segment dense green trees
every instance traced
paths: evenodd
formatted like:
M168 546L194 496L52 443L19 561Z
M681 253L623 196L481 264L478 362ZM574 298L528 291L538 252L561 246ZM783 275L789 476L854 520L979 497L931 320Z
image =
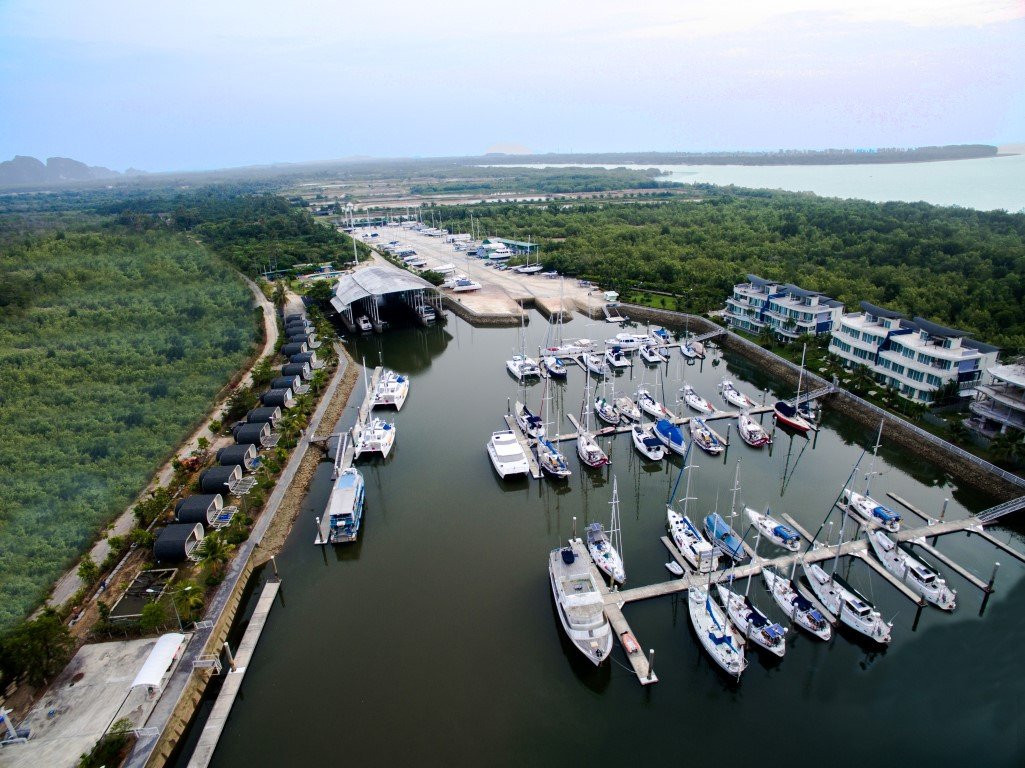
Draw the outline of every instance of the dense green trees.
M7 682L24 677L31 685L38 686L62 669L70 658L74 643L69 631L59 616L53 610L47 610L34 620L23 622L12 628L0 637L0 671Z
M207 411L215 394L244 363L256 337L251 294L235 273L201 246L160 226L130 231L109 220L100 226L79 222L80 231L9 236L0 251L0 292L10 299L0 309L0 531L0 628L11 625L39 601L61 570L73 562L107 522L126 507L174 447Z
M1025 347L1025 216L919 204L848 201L779 193L732 194L722 188L705 188L705 200L612 205L480 206L446 212L446 220L467 219L470 212L484 229L508 237L540 237L545 265L571 275L587 276L615 289L636 285L681 295L685 308L699 312L721 307L732 286L748 272L818 290L842 300L853 311L862 299L974 332L978 338L1009 349Z

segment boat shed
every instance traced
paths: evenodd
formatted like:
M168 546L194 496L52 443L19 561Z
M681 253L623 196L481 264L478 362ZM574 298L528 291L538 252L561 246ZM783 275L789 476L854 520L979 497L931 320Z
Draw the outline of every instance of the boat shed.
M498 243L504 245L510 250L517 254L532 254L536 252L539 244L503 238L492 237L483 241L486 243Z
M288 357L302 353L308 352L308 347L305 342L290 342L285 344L281 347L280 352L283 356Z
M291 408L295 403L293 392L290 388L280 388L269 390L261 396L261 404L265 406L276 406L285 409Z
M375 331L383 330L380 315L380 307L388 301L397 301L406 305L419 315L420 308L427 304L433 305L438 316L442 315L441 297L432 284L408 271L389 266L375 266L358 270L341 278L335 288L335 295L329 302L339 314L350 332L355 330L355 317L367 315Z
M281 371L282 375L292 375L299 376L304 380L310 380L312 377L312 371L310 365L307 363L291 363L291 362L282 366Z
M180 523L200 523L208 527L212 524L223 507L223 497L219 493L215 494L199 494L187 497L178 501L175 507L175 520Z
M257 445L250 443L239 443L239 444L222 448L216 452L216 459L219 465L224 466L229 466L237 464L241 466L246 470L252 470L257 462L258 454ZM257 426L255 424L243 426ZM268 426L265 422L262 426Z
M230 493L235 486L243 479L243 468L237 464L232 466L218 466L212 467L202 472L199 477L200 490L205 493Z
M275 406L270 406L266 407L258 407L253 409L247 414L246 423L265 423L270 424L272 428L275 422L282 417L282 412L280 408Z
M271 433L271 427L268 422L241 423L232 428L232 435L237 445L243 445L248 444L260 447L264 445L270 437Z
M204 526L199 523L175 523L167 526L157 535L153 548L154 558L157 562L180 562L194 558L197 549L204 537Z
M291 375L283 375L273 379L269 385L271 389L289 389L295 391L298 387L302 385L302 380L299 376Z

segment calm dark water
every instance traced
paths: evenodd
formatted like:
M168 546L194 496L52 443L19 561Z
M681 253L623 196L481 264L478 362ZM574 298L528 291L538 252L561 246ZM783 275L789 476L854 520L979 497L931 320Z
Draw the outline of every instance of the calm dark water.
M397 419L398 440L389 460L361 463L369 498L362 539L355 547L314 547L314 520L325 502L331 464L323 463L279 563L285 582L213 763L219 768L298 765L633 765L660 761L855 765L867 760L886 765L908 757L941 765L1021 765L1025 760L1025 677L1016 668L1025 633L1023 567L981 541L958 534L940 539L939 548L984 577L1001 560L997 590L980 619L981 595L959 577L946 574L960 596L954 616L926 609L915 624L915 607L861 563L851 565L849 576L895 622L893 646L880 652L843 631L831 645L791 632L786 659L771 662L755 652L739 686L725 679L704 655L691 631L685 603L666 597L630 605L624 610L644 648L656 648L657 686L639 687L617 645L613 663L596 670L565 642L552 606L546 568L547 551L569 535L573 520L608 519L612 473L618 478L628 587L665 580L664 505L679 463L642 467L626 434L614 439L611 472L581 471L571 444L565 450L575 471L568 484L498 480L482 446L519 390L503 364L518 342L516 329L475 329L454 317L446 327L398 330L354 344L353 352L412 375L412 393ZM778 433L773 452L752 450L735 439L724 460L697 455L691 512L728 511L734 467L741 458L742 504L789 513L814 531L874 433L828 413L815 443ZM937 468L885 446L885 434L872 495L893 491L935 514L949 496L948 518L989 506L993 500L957 487ZM746 361L729 357L684 367L677 352L669 367L668 398L680 387L681 374L710 400L726 372L750 393L775 384ZM584 374L574 368L567 384L554 387L554 402L564 411L579 413ZM605 338L614 330L578 317L566 326L566 337ZM533 315L526 347L536 349L546 329L542 317ZM752 587L753 598L774 616L776 608L758 580ZM617 390L637 388L641 365L617 379ZM539 405L542 385L528 390L529 403Z

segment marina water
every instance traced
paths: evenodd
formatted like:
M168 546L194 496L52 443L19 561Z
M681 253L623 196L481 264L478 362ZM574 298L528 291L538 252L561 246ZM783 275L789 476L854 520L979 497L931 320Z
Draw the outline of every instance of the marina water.
M483 443L502 424L507 402L524 396L503 363L519 346L517 329L476 329L453 316L446 327L396 329L350 343L352 355L411 375L411 395L396 419L398 438L390 459L359 462L367 484L367 511L359 543L350 546L314 547L314 516L323 511L332 465L323 461L278 563L284 582L213 762L219 768L300 765L631 765L673 763L848 765L912 758L936 765L1021 765L1025 759L1025 677L1017 669L1025 636L1025 567L978 539L958 534L940 538L938 548L985 579L1000 559L997 589L979 617L982 594L951 572L943 573L959 594L956 614L917 608L859 561L849 565L848 579L894 621L892 646L881 651L843 628L829 645L792 629L782 661L748 650L750 665L739 685L725 678L704 654L690 628L684 596L631 603L624 611L644 649L655 648L658 685L641 688L617 645L611 663L596 669L565 640L554 611L546 567L548 551L592 519L608 522L613 472L618 481L628 587L666 580L665 506L680 460L642 465L626 433L612 440L610 471L585 471L569 442L563 446L574 472L568 483L498 480ZM728 515L734 466L741 459L742 504L789 514L814 533L858 458L874 443L875 432L827 411L822 430L812 441L778 432L771 452L744 446L734 430L726 457L694 456L692 517L717 509ZM994 500L954 485L937 467L888 446L885 433L871 493L882 501L891 490L935 516L949 496L948 519L990 506ZM727 375L757 399L777 385L744 359L716 351L704 362L686 366L674 350L665 386L666 400L675 401L683 373L700 394L722 406L715 387ZM584 373L571 367L568 383L551 385L556 410L579 415ZM566 336L605 339L617 329L578 317L566 325ZM547 325L535 312L526 331L528 352L536 352ZM633 393L641 381L641 362L616 379L616 392ZM782 618L759 580L750 587L753 600L775 619ZM527 388L528 403L540 408L543 383ZM661 400L662 390L649 368L645 382ZM1006 541L1012 532L995 527L993 533ZM563 417L556 432L572 431ZM905 512L907 526L921 523ZM724 434L728 421L712 423Z

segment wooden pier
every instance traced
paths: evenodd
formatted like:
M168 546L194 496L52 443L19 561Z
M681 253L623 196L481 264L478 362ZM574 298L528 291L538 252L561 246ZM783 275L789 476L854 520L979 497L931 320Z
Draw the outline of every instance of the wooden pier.
M586 547L578 537L570 541L576 557L588 563L591 575L605 600L604 612L640 684L647 685L658 682L658 678L652 672L649 660L644 653L643 649L626 620L619 605L609 600L619 593L610 591L607 586L603 575L594 564ZM629 633L637 644L637 649L631 653L622 636Z
M206 768L210 763L235 701L239 693L245 674L263 630L271 608L278 593L280 582L275 580L265 584L256 607L240 644L234 656L234 663L227 673L225 679L188 764L188 768Z
M677 416L669 420L675 425L680 426L688 425L692 418L701 418L708 422L726 419L735 420L740 416L740 411L717 411L713 414L693 416ZM625 434L630 432L634 422L627 424L621 424L617 426L605 426L593 432L598 437L608 435ZM548 439L553 443L569 441L575 441L577 437L577 432L552 436ZM747 410L752 415L757 415L773 412L773 407L759 406ZM578 432L580 429L579 421L571 414L565 414L567 418ZM725 446L730 444L723 436L715 431L716 435Z

